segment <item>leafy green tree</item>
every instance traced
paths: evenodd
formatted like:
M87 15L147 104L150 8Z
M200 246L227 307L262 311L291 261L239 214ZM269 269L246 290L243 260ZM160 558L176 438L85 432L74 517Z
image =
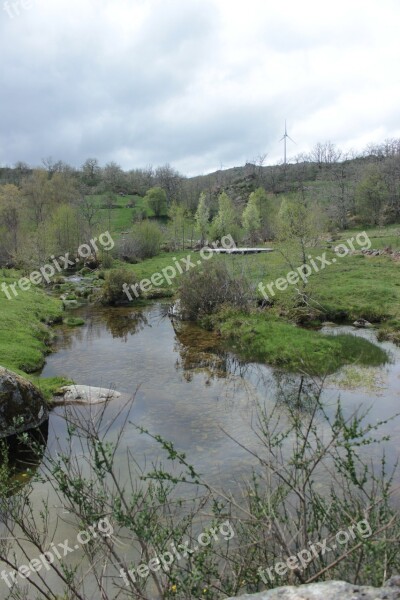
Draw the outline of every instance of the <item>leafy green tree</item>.
M258 201L257 197L254 192L250 196L247 204L243 212L242 217L242 224L252 243L256 242L257 234L261 228L261 224L260 211L258 205Z
M49 220L49 233L51 237L52 250L54 254L59 255L70 252L72 256L75 254L81 242L80 227L81 220L79 210L66 204L64 204L56 208Z
M186 210L183 206L178 204L174 201L171 205L169 210L168 215L170 219L170 228L174 245L177 249L180 245L180 241L182 241L182 249L186 248L185 247L185 240L186 218Z
M201 244L205 244L204 243L206 239L209 226L210 211L206 200L206 195L203 191L200 196L199 202L195 216L196 228L201 237Z
M301 270L303 275L298 283L297 294L293 304L298 307L305 307L309 312L310 293L305 289L308 285L307 266L310 251L318 242L325 226L325 215L316 203L312 203L300 193L295 199L284 198L279 211L277 221L277 236L279 244L278 248L292 271L296 270L305 265Z
M259 211L261 224L260 229L262 237L266 239L273 237L274 233L277 209L275 205L272 203L270 198L263 187L259 187L251 194L249 200L253 198Z
M381 213L388 196L388 192L387 187L379 171L374 164L368 168L366 175L357 186L355 195L357 211L364 223L375 225L379 224Z
M309 252L309 248L314 247L317 243L323 230L323 214L317 205L311 203L301 196L298 196L294 199L283 199L278 215L277 234L278 232L278 241L284 244L291 252L294 261L302 264L306 263Z
M165 216L167 213L167 196L165 191L160 187L154 187L147 191L145 198L149 206L154 212L157 217L161 216Z
M237 233L236 214L234 207L230 198L225 192L222 192L219 197L218 202L218 212L213 221L212 226L212 237L219 240L226 235L232 235L235 239L235 234Z

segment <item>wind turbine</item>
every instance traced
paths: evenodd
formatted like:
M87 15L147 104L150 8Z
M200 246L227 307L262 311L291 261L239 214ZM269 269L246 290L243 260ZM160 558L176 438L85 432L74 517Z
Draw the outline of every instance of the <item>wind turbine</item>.
M280 141L284 140L284 165L288 164L287 163L287 139L291 140L294 144L295 144L294 140L288 135L287 131L287 127L286 120L285 121L285 131L283 136Z

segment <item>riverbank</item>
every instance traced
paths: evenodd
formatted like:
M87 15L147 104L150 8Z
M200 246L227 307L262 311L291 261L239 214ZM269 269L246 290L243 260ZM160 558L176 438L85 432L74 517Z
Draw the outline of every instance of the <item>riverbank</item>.
M400 292L399 263L387 255L367 256L357 248L339 259L332 249L337 244L344 244L360 232L343 232L334 242L326 241L310 250L310 257L324 256L329 263L324 269L310 275L307 285L307 294L310 299L310 306L299 310L293 309L296 286L287 286L286 290L276 292L269 305L262 309L256 309L249 314L226 311L204 320L203 325L208 328L214 328L234 351L246 358L293 370L307 369L311 374L332 372L344 365L352 363L376 365L385 361L384 353L368 342L348 336L334 339L330 336L321 335L316 329L326 321L332 321L338 324L351 323L359 319L364 319L374 324L378 331L378 339L400 343ZM253 287L261 304L263 298L258 289L260 283L266 285L286 276L290 268L276 245L276 252L266 255L234 256L215 256L207 263L224 262L235 275L245 274L249 286ZM183 252L171 254L166 253L127 268L133 271L138 279L150 279L153 274L161 271L184 256ZM372 248L382 248L390 244L396 248L397 239L390 230L385 238L385 228L378 228L367 232ZM164 289L166 295L175 292L179 297L179 287L183 276L178 273L171 283L158 290L160 298ZM196 266L199 257L199 253L187 252L187 256ZM208 265L195 267L206 270Z
M20 291L17 297L8 300L5 294L0 293L0 365L28 378L39 387L47 399L51 397L54 390L66 382L63 378L40 379L33 374L45 364L45 357L49 353L52 334L49 326L62 320L63 309L60 301L47 295L42 289L32 287L29 291ZM21 273L9 270L1 270L0 275L0 286L4 282L10 285L21 277Z

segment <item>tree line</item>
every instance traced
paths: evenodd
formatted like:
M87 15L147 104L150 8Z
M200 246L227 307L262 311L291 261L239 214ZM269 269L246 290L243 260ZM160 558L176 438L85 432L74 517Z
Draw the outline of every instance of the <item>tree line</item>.
M111 162L102 167L96 158L88 158L78 170L64 162L46 158L38 169L21 162L0 169L0 264L36 264L44 261L51 254L63 253L71 248L76 248L105 224L103 208L114 209L117 196L142 197L156 219L165 219L168 224L168 237L174 240L175 247L184 246L188 237L202 243L230 234L237 240L253 244L273 239L277 231L276 219L283 202L300 202L310 211L323 215L326 228L335 231L357 226L371 226L398 223L400 219L400 140L392 139L377 145L370 145L360 154L343 152L330 142L318 143L308 155L298 155L286 165L265 166L265 155L243 166L189 179L169 165L124 171L117 163ZM139 220L149 216L136 211L135 218Z

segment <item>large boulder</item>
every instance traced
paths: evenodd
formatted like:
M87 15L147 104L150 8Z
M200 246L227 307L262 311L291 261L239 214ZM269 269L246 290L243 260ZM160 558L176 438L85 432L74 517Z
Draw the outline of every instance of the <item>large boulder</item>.
M252 595L245 595L235 598L230 598L226 600L379 600L400 600L400 577L395 576L385 583L382 588L377 588L369 586L363 586L347 583L343 581L329 581L305 585L280 587Z
M0 438L4 438L17 433L17 434L39 426L48 418L48 408L45 399L32 383L13 372L0 366Z

